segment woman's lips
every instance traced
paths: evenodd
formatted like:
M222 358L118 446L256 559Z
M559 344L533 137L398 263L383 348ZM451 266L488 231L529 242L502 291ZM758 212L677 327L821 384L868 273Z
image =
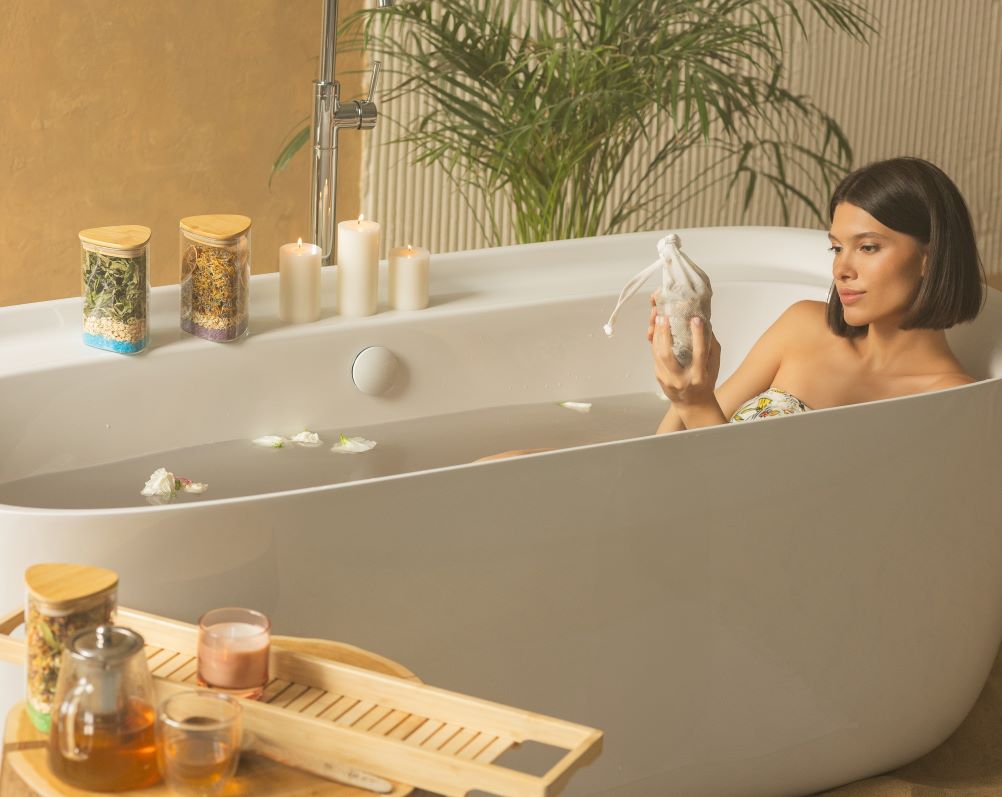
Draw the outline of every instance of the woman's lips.
M848 305L856 303L861 299L865 292L847 292L839 291L840 299L843 305Z

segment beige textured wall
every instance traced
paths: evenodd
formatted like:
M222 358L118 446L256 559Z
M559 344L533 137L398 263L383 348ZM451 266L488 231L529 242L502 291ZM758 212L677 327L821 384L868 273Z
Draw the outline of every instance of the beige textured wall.
M898 155L915 155L935 161L956 181L971 207L984 262L993 283L1002 288L1002 88L1002 0L861 0L875 16L880 33L868 47L828 31L811 16L808 41L793 35L792 24L785 27L792 45L788 61L791 88L808 95L840 121L855 150L856 164ZM477 214L494 213L504 220L511 216L503 204L470 212L438 167L410 167L402 174L398 165L410 159L406 147L386 143L397 133L387 124L367 144L367 188L363 206L367 214L382 220L390 238L420 242L435 251L474 248L486 245L476 223ZM782 224L779 204L763 194L747 215L741 215L739 201L725 201L723 187L708 191L676 213L663 216L654 228L736 224ZM668 191L689 181L710 160L698 151L667 175L663 185ZM416 103L405 99L386 109L404 129L411 128ZM817 222L804 210L791 223L817 227Z
M3 0L0 23L0 305L79 295L78 230L113 224L142 224L152 228L152 281L155 286L178 281L178 219L200 213L243 213L253 218L253 272L275 271L279 244L307 235L309 163L305 148L268 189L270 167L291 127L311 113L312 81L317 77L323 0ZM342 133L338 218L358 216L361 136L368 133ZM338 74L357 68L357 55L338 57ZM347 97L357 96L358 76L346 83ZM358 0L344 0L341 11L349 12Z

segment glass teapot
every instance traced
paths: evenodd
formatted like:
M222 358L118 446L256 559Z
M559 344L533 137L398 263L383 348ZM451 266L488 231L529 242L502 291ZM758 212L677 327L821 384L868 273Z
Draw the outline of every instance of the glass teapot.
M80 632L72 637L64 653L56 690L48 750L50 770L64 782L87 790L107 792L144 788L159 781L155 736L155 704L153 683L147 664L142 636L129 629L107 624Z

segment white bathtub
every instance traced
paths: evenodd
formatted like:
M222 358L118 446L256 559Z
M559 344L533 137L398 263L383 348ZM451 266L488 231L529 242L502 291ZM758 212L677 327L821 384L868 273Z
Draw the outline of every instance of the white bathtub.
M1002 295L994 291L976 323L949 331L951 343L966 367L984 382L946 391L765 421L612 442L491 463L456 465L395 476L220 500L209 493L180 505L108 509L58 510L0 505L0 609L19 604L23 568L42 559L90 562L118 570L123 604L192 620L208 606L243 604L265 610L280 633L338 638L398 659L430 683L592 725L606 731L605 753L570 782L569 795L752 797L804 794L891 768L918 756L944 740L966 715L986 678L1002 633ZM624 280L653 260L658 234L649 233L437 256L433 264L434 307L417 313L386 312L356 321L330 316L312 325L282 328L275 317L277 283L273 274L252 279L252 336L234 345L210 344L177 331L177 287L154 289L152 350L132 359L83 347L79 340L79 300L0 309L0 483L197 444L332 426L344 428L487 407L652 391L643 293L624 312L613 340L600 330ZM822 232L773 228L681 230L684 248L714 279L714 329L723 346L721 379L734 369L759 334L794 300L826 298L831 258ZM375 398L356 391L349 372L357 352L377 343L394 351L404 369L391 395ZM0 699L5 709L20 693L20 672L5 664Z

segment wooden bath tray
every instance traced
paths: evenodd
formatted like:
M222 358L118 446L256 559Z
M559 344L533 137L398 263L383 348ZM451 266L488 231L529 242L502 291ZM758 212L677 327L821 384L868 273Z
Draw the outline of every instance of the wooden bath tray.
M598 730L305 654L282 649L277 642L272 646L270 680L261 701L242 700L245 730L253 734L258 749L272 751L276 757L323 762L362 771L452 797L463 797L474 789L506 797L547 797L559 793L576 769L592 761L601 751L602 733ZM147 656L159 698L195 687L197 626L120 607L115 621L140 633L147 643ZM506 751L528 740L567 751L544 775L536 776L493 763ZM9 634L24 621L22 611L0 619L0 658L23 664L26 654L24 642Z

